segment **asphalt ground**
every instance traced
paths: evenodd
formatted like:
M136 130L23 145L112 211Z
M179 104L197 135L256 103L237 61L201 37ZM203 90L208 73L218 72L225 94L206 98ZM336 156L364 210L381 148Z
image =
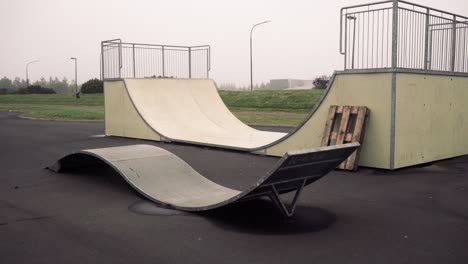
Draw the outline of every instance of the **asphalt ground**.
M152 144L172 151L210 179L234 188L244 188L266 172L278 159L215 149L121 138L96 136L104 133L104 125L100 122L57 122L20 119L16 113L0 112L0 263L259 263L468 263L468 155L421 166L391 171L362 168L356 173L335 171L303 190L294 218L286 221L268 199L240 203L204 213L188 213L162 208L148 201L131 188L119 175L107 167L92 171L86 170L63 174L54 173L43 168L66 154L82 149L135 144Z

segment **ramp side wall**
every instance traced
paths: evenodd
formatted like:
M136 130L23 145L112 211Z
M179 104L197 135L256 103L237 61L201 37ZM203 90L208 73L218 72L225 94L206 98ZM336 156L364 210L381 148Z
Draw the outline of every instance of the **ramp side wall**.
M369 167L390 169L390 144L391 122L391 113L392 73L362 73L358 74L346 73L337 73L328 93L320 105L304 126L295 133L280 143L266 149L266 155L281 156L286 152L292 150L298 150L317 147L320 146L325 124L330 105L346 105L367 106L370 110L370 116L362 149L360 161L360 165Z
M395 149L395 168L399 168L433 161L468 154L468 77L404 73L397 73L396 106Z
M138 113L130 99L127 92L123 81L106 81L104 84L105 119L105 134L109 136L117 136L161 141L161 137L153 130L148 126Z

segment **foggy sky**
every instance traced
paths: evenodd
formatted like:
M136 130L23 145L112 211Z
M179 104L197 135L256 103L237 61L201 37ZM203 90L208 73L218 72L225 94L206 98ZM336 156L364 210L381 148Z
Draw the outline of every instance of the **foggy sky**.
M93 77L99 78L99 63L100 41L109 39L120 38L125 42L149 43L175 45L199 45L208 44L212 46L212 69L209 76L219 83L236 83L240 85L247 85L250 79L249 52L249 32L253 24L266 20L272 20L272 22L256 28L254 34L254 76L256 84L276 78L288 78L311 79L318 75L327 74L343 69L343 58L338 52L339 26L339 9L344 6L372 2L363 0L312 0L266 1L242 0L232 1L210 0L185 1L167 0L79 0L75 1L57 0L0 0L0 46L0 78L4 76L25 78L25 64L29 61L40 59L39 63L31 64L29 72L31 82L48 76L66 77L70 80L74 79L74 64L69 57L78 57L79 84ZM462 15L468 15L468 0L418 0L412 2L437 8Z

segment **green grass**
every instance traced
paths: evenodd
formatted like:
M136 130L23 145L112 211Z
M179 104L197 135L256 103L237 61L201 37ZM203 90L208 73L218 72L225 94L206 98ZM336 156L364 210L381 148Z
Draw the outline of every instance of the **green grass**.
M256 111L255 112L249 111L233 111L234 115L238 118L243 122L247 124L264 125L272 125L291 126L295 126L302 122L306 116L307 116L308 112L278 112Z
M81 107L74 106L58 105L38 105L30 104L32 105L18 104L0 104L0 111L16 111L23 112L23 116L30 118L40 119L55 120L103 120L104 116L104 110L102 106L92 107L81 106Z
M248 124L283 125L294 126L300 123L317 102L323 94L323 90L310 90L288 91L281 90L279 91L256 91L252 92L244 91L220 91L220 96L229 108L239 119ZM23 112L23 116L33 118L55 120L103 120L104 116L104 99L102 94L83 94L78 101L72 94L58 94L36 95L27 94L25 95L0 95L0 111L6 111L10 110Z
M324 90L266 90L264 91L220 91L221 97L227 106L233 108L267 109L277 111L306 111L312 109L323 94Z
M78 101L73 94L12 94L10 95L0 95L0 104L31 104L54 105L75 105L98 106L102 106L104 103L103 94L83 94Z

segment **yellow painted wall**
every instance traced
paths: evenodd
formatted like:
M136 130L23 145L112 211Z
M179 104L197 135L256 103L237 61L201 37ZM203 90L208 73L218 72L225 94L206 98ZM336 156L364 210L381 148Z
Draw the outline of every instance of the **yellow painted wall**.
M300 130L282 142L267 149L265 154L270 155L281 156L286 152L292 150L298 150L316 147L320 146L328 112L330 105L344 105L367 106L370 110L370 116L361 153L360 165L378 168L390 168L390 138L391 116L391 73L350 74L338 73L329 91L324 100L313 116L309 120Z
M107 81L104 83L105 115L105 134L111 136L120 136L125 137L146 139L160 141L160 136L149 127L142 119L136 110L127 93L123 81Z
M124 110L123 105L123 95L122 90L119 86L121 85L120 82L109 82L105 81L104 84L104 94L105 116L105 134L109 136L123 136L123 124L122 126L123 118L123 114Z
M468 77L460 77L402 73L397 73L395 149L395 168L402 167L468 154Z

